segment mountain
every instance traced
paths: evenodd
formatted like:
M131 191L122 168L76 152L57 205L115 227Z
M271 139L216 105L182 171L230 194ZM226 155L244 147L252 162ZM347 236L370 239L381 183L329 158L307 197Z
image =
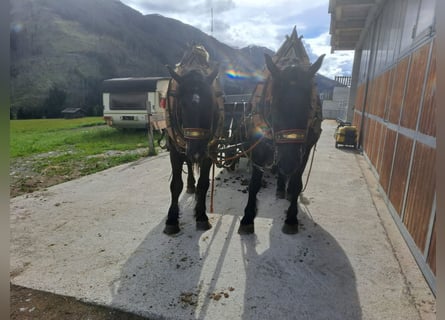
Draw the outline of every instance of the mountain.
M220 77L225 94L235 94L250 93L258 80L255 76L264 69L264 51L273 55L273 51L263 47L252 46L240 49L234 49L197 29L179 21L154 14L144 15L116 0L10 0L11 12L10 52L11 62L10 78L11 84L11 117L26 118L55 117L60 115L60 111L67 107L82 107L91 115L102 115L102 108L100 86L104 79L116 77L167 76L166 64L174 65L179 62L187 45L197 43L204 45L210 55L210 59L220 63Z

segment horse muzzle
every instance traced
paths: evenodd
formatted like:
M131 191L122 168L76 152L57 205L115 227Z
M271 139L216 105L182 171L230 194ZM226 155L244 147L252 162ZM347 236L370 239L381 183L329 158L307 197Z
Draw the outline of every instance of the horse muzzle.
M210 137L210 130L201 128L184 128L183 131L186 142L186 156L194 162L198 162L208 155L208 144Z
M200 162L203 158L208 157L208 141L206 140L189 140L191 141L186 141L186 156L195 163Z
M304 155L305 145L301 143L287 144L277 146L277 159L276 161L278 169L281 174L285 176L290 176L302 168Z

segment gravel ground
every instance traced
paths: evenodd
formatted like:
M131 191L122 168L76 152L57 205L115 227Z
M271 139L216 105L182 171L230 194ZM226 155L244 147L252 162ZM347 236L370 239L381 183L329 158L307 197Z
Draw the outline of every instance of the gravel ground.
M87 320L132 320L147 319L135 315L81 302L74 298L61 296L46 292L34 290L18 286L10 285L10 319L15 320L42 319ZM54 152L47 153L25 158L11 159L10 166L10 198L36 191L44 189L51 186L80 177L80 173L74 170L71 175L61 176L48 176L38 173L33 170L33 163L37 160L47 157L56 156ZM115 155L117 151L111 151L101 156L110 156ZM145 148L141 150L130 151L132 152L146 152Z

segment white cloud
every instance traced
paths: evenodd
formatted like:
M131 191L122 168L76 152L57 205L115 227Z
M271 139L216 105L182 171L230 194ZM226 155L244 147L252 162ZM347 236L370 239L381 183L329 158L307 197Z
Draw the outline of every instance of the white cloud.
M312 61L322 54L326 54L321 68L318 72L330 78L340 75L351 75L352 71L352 65L354 57L354 51L341 51L331 54L330 37L329 32L326 32L315 38L309 39L304 39L304 42L309 55Z
M290 34L296 25L298 34L302 35L311 61L315 60L320 54L326 54L320 73L331 78L337 75L350 75L352 70L353 52L349 51L345 52L341 51L331 54L329 29L330 19L328 12L328 0L266 0L171 0L167 1L151 0L120 0L125 4L145 14L155 13L178 20L191 25L206 33L211 35L211 8L213 8L213 36L220 41L233 47L240 48L250 45L264 46L276 51L285 40L285 36Z

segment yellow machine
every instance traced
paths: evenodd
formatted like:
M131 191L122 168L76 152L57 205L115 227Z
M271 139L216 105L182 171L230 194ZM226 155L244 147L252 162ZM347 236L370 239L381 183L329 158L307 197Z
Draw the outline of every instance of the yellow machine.
M337 119L338 125L334 135L335 141L335 146L337 149L340 145L344 146L348 146L352 147L357 148L357 142L358 136L357 131L357 127L350 124L352 123L348 122L345 122L339 119Z

